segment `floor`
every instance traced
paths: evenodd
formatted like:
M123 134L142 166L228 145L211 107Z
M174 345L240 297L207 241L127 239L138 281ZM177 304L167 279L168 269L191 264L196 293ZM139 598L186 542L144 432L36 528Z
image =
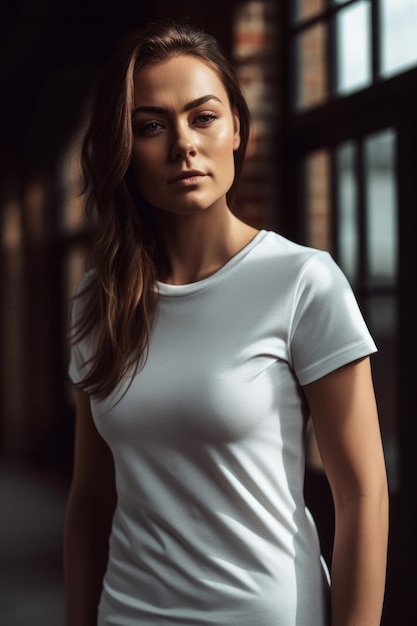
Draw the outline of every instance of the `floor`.
M64 622L64 606L62 568L62 537L67 485L64 479L50 471L0 463L0 491L3 504L0 509L0 625L5 626L62 626Z

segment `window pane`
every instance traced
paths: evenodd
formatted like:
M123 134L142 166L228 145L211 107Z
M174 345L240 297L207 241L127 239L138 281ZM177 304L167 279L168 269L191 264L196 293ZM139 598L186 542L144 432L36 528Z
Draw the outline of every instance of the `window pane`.
M289 5L293 7L294 14L293 17L296 21L301 21L315 16L323 11L325 7L325 0L295 0L295 2L290 2Z
M367 190L366 194L367 206L367 245L368 257L367 280L371 286L383 285L387 286L395 284L397 276L397 250L398 244L395 163L395 133L391 130L387 130L371 136L365 141L365 173Z
M338 240L339 260L340 265L347 277L353 284L356 282L358 274L358 226L357 203L357 184L355 168L355 147L353 143L347 142L339 147L336 151L337 206L338 210L338 231L337 236Z
M403 71L417 64L417 4L416 0L381 0L381 63L382 67L381 72L384 77Z
M306 243L311 246L319 249L331 251L330 199L330 164L329 153L326 151L320 151L313 154L307 159L305 172L306 178Z
M336 18L337 46L337 94L346 94L369 85L372 77L371 60L371 3L364 0L351 5L337 13Z
M326 32L324 24L318 24L299 34L295 41L295 59L297 80L295 102L297 109L307 108L323 102L327 96L326 61Z

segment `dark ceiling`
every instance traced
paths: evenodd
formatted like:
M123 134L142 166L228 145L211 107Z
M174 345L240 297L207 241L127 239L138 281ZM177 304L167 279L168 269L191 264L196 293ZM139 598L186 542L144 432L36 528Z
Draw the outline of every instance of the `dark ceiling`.
M169 1L95 0L7 0L3 3L0 30L0 175L3 180L13 171L41 172L51 167L70 136L78 119L80 108L98 69L108 56L115 43L123 33L144 20L155 17L176 17L186 15L215 34L220 40L225 38L233 3L215 0L205 5L185 0Z
M15 166L40 170L49 166L70 134L87 91L99 67L107 57L112 47L121 34L133 25L148 17L149 3L125 3L120 1L94 2L39 0L15 0L7 3L6 13L1 22L0 91L0 143L2 160L6 169Z

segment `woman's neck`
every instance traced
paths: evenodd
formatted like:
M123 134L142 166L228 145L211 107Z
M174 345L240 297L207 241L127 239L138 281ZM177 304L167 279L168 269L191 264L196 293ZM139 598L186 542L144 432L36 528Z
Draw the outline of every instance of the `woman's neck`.
M159 214L155 223L161 262L159 277L161 281L173 284L187 284L206 278L218 270L253 239L258 231L240 220L228 210L216 215L207 211L199 214L187 215L181 215L169 213Z

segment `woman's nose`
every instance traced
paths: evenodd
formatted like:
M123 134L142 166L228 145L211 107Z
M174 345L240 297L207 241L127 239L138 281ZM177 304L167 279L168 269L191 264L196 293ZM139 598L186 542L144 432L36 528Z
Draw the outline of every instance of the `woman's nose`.
M171 156L173 160L181 160L186 158L190 156L195 156L197 152L192 130L188 128L182 127L177 129L175 135L173 139L171 150Z

